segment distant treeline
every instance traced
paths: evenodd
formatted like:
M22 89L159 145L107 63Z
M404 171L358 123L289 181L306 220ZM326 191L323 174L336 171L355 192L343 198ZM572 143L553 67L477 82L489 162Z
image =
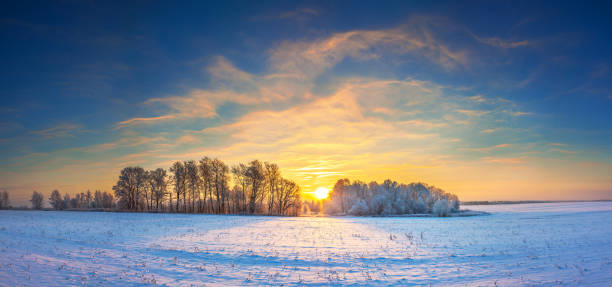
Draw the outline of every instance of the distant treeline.
M342 179L337 181L328 199L323 202L323 210L329 214L372 215L432 214L439 216L449 216L451 213L459 210L459 201L456 195L445 192L438 188L420 183L402 184L395 181L386 180L381 184L373 181L368 184L361 181L354 181L352 182L348 179Z
M112 194L108 192L95 191L93 194L89 191L80 193L71 198L67 193L62 197L58 190L53 190L49 198L49 202L52 208L57 210L74 209L111 209L115 208L115 200ZM34 202L34 194L31 201L33 203L33 207L35 207Z
M222 160L205 157L198 161L177 161L167 170L160 168L153 170L145 170L140 167L127 167L121 170L118 181L113 188L117 201L117 208L121 210L136 211L153 211L222 214L255 214L298 215L301 206L299 186L294 182L283 177L277 164L254 160L246 164L240 163L230 168ZM233 186L230 188L230 177L233 178Z
M612 200L606 199L601 199L599 200L534 200L512 201L469 201L461 202L461 205L490 205L511 204L519 204L542 203L552 203L575 202L607 202Z

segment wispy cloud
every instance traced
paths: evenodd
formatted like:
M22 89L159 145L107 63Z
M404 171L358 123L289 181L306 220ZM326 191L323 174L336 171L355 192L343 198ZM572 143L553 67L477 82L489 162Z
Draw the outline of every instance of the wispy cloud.
M481 133L488 134L490 134L496 132L500 130L499 128L489 128L491 129L486 129L481 131Z
M512 48L525 47L529 45L530 44L528 40L519 40L517 41L505 40L497 37L485 38L474 36L476 40L477 40L482 43L490 46L502 48Z
M485 115L489 113L490 113L490 111L476 110L471 110L461 109L456 111L467 116L477 117Z
M525 158L521 157L483 157L482 160L488 163L503 164L521 164L525 163Z
M141 117L133 118L117 123L116 127L119 128L130 126L138 124L149 123L173 119L176 117L173 115L163 115L165 116L149 117Z
M487 147L473 148L460 148L460 150L470 151L483 152L490 152L494 150L506 148L507 148L513 145L512 144L506 143L502 144L500 144L492 146Z
M36 135L41 136L45 139L50 139L68 137L74 137L74 134L82 130L82 125L76 124L67 123L63 123L46 129L30 131L30 133Z
M358 30L335 34L330 37L314 41L294 42L285 42L273 50L270 59L272 66L283 74L292 74L298 77L311 77L317 75L335 65L347 57L359 60L379 59L382 54L390 52L400 54L413 53L430 61L446 68L468 65L467 51L453 49L435 37L435 34L426 23L418 22L411 22L411 24L397 28L385 30Z

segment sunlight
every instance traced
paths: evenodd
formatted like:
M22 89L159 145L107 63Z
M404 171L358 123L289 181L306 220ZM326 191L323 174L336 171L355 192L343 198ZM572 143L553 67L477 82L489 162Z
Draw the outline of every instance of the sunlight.
M317 199L321 200L327 198L329 194L329 189L325 187L319 187L314 191L314 195Z

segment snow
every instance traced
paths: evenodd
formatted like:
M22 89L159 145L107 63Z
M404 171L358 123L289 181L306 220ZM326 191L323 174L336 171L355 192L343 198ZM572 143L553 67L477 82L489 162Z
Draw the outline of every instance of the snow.
M27 211L0 211L0 286L64 286L69 285L140 286L154 284L171 286L252 285L295 285L318 286L341 285L390 285L493 286L541 285L548 286L604 286L612 283L612 202L586 202L582 203L566 203L469 206L465 208L493 213L485 216L440 218L380 217L286 217L77 212Z

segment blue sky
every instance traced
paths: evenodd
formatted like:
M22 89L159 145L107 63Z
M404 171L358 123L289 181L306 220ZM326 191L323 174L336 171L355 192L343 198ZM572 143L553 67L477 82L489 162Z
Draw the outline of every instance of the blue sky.
M19 202L35 189L47 193L56 188L71 193L91 189L110 190L121 166L168 167L173 160L197 159L205 155L222 158L232 164L256 158L278 162L285 174L298 182L307 193L319 186L330 186L339 176L378 181L388 177L402 181L425 181L457 194L463 199L591 199L612 197L612 143L611 42L610 6L605 4L507 2L309 1L304 2L242 1L176 3L141 1L127 3L59 1L38 2L21 1L1 4L0 27L2 66L1 72L0 143L0 188L10 191Z

